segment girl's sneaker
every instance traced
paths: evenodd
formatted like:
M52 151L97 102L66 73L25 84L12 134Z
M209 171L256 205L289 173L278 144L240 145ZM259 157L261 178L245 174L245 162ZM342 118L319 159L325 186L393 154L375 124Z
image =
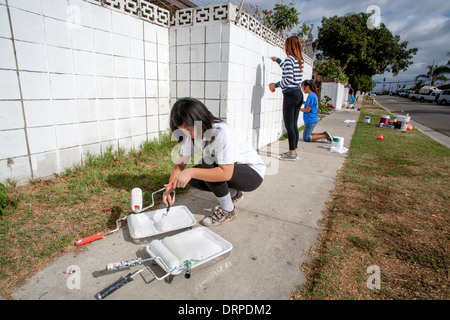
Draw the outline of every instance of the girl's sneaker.
M208 227L212 227L217 226L223 223L230 221L234 219L236 215L236 209L234 209L230 212L226 211L220 207L216 206L213 211L211 215L209 217L205 217L200 223Z
M326 131L323 133L325 134L328 141L331 142L332 140L332 138L330 134Z
M240 191L238 191L236 195L233 198L232 196L232 200L233 204L235 204L244 198L244 196L242 192Z
M297 154L293 155L289 152L286 152L282 154L281 155L279 159L282 160L293 161L297 160Z

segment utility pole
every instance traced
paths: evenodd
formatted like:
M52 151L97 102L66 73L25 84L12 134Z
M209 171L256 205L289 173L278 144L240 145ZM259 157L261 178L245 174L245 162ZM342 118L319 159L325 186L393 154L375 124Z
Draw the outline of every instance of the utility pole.
M433 60L432 67L430 73L430 85L433 85L433 81L434 67L434 58Z

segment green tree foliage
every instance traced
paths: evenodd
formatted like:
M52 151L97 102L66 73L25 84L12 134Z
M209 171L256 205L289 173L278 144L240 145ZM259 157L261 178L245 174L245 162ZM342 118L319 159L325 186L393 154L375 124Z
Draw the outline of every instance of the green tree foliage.
M366 75L356 75L354 79L354 85L351 87L358 88L355 90L359 90L362 92L368 92L372 91L373 85L373 83L372 76Z
M408 42L400 42L400 36L393 36L389 29L382 22L378 28L368 28L367 23L370 16L365 13L359 13L357 14L352 14L341 17L336 16L328 18L322 17L322 24L318 29L318 37L314 44L317 54L319 60L326 59L338 61L344 73L348 75L351 86L356 90L362 90L357 86L364 83L365 87L369 83L368 79L377 74L381 74L385 72L392 72L395 76L401 71L407 70L408 66L412 64L411 60L413 56L417 52L417 48L407 49Z
M290 32L299 22L298 17L300 14L295 7L295 3L293 2L289 5L285 5L281 3L275 4L274 10L268 11L266 10L262 12L265 16L264 20L265 20L267 25L273 30L281 35L283 32L286 34Z
M302 23L299 28L299 29L295 35L296 35L305 43L312 43L313 41L313 35L312 33L314 28L314 24L311 24L309 20L308 22L302 22Z
M314 70L320 75L324 78L332 79L336 81L336 82L347 83L349 79L347 75L343 72L342 68L340 65L339 61L337 61L333 59L329 60L319 60L315 62L314 66Z

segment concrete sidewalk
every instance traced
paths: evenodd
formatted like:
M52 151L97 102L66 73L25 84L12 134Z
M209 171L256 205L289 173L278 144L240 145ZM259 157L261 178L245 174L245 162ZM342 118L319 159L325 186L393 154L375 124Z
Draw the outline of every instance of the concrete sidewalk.
M237 204L237 218L231 222L210 229L234 245L231 252L192 270L192 277L188 280L182 275L175 276L171 283L156 280L148 270L143 271L131 282L110 295L105 299L176 299L253 300L288 299L294 289L306 280L299 266L308 259L307 252L316 241L321 228L317 223L333 188L335 176L344 163L346 155L328 151L332 143L324 142L305 143L300 139L298 152L300 159L296 161L277 161L277 155L288 150L288 141L272 144L272 153L278 147L277 154L269 155L265 149L261 151L269 165L269 172L260 188L253 192L244 194L244 199ZM113 273L104 272L106 264L141 257L148 257L144 247L149 243L133 244L126 226L113 234L87 245L84 252L67 254L45 268L12 294L13 299L95 299L95 294L129 273L139 270L139 266ZM344 147L349 147L356 123L344 123L343 120L358 120L359 112L355 110L337 111L321 120L314 131L319 132L327 131L333 136L345 137ZM186 205L198 221L210 213L212 208L218 204L212 194L192 189L187 194L178 197L175 205ZM152 266L153 271L158 272L159 266Z

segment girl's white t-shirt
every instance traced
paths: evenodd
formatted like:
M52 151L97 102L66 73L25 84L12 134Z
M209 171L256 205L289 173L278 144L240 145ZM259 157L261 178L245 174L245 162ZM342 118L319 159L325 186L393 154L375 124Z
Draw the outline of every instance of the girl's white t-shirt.
M193 144L190 136L182 142L180 153L183 157L189 157L198 151L202 151L202 157L205 162L209 164L217 163L218 165L235 164L233 163L246 164L254 170L264 179L266 167L262 159L246 140L239 136L236 130L231 126L224 122L217 122L213 124L213 128L204 133L203 139L195 139Z

